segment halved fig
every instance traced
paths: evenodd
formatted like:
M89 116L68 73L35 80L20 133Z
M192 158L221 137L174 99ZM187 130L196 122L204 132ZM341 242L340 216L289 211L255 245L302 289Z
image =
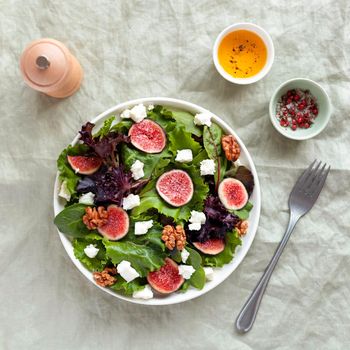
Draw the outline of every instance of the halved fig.
M95 173L100 167L102 163L102 162L101 158L97 157L77 156L69 156L68 154L67 158L68 162L74 171L77 173L85 175L89 175Z
M159 270L152 272L148 273L147 278L148 282L154 290L162 294L169 294L179 289L184 282L184 278L180 275L177 263L170 258L166 258L165 263Z
M156 184L156 188L158 193L165 201L173 206L178 207L182 206L186 204L192 199L194 186L191 177L185 171L176 169L167 172L161 175L158 180Z
M148 153L160 153L165 148L166 142L166 136L161 126L153 121L148 119L144 119L144 120L138 123L133 124L129 131L130 140L133 146L142 151Z
M224 250L225 246L225 241L221 239L217 238L213 238L208 240L204 242L193 242L193 245L200 251L206 254L211 255L216 255L220 253Z
M116 205L109 205L107 208L108 216L108 220L106 224L98 228L99 233L103 236L110 240L115 241L120 239L124 237L128 233L129 227L129 218L127 213L121 208Z
M244 207L248 201L248 194L246 189L242 182L236 179L232 178L225 178L220 184L218 189L218 193L220 200L225 207L230 210L236 210L240 209Z

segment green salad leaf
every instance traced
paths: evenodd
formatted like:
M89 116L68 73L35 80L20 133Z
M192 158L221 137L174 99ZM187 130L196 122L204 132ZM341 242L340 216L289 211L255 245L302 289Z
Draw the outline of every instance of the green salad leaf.
M144 168L145 178L149 178L153 175L157 176L156 175L159 171L165 167L170 163L172 155L167 146L161 153L155 154L149 154L127 146L126 144L123 144L121 148L121 153L122 159L127 168L130 169L133 163L138 160L144 163Z
M202 136L202 129L198 126L194 124L194 116L190 113L185 111L181 111L169 108L169 111L171 111L172 115L176 122L180 127L184 127L184 129L190 133L195 135L198 137Z
M155 108L147 113L148 118L154 121L160 125L166 132L169 132L175 128L176 124L175 120L174 120L172 112L168 110L162 106L157 105Z
M131 120L125 120L127 119L123 120L122 120L116 124L111 127L110 131L114 131L119 133L128 134L128 132L133 123Z
M219 267L223 267L222 266L228 263L233 259L235 250L238 245L241 245L241 240L238 235L236 230L233 230L235 231L226 234L226 241L225 248L221 253L212 256L210 255L200 254L202 255L203 263L204 266Z
M54 222L57 227L59 231L73 237L85 237L83 236L96 232L94 233L98 232L89 230L83 222L82 218L85 213L86 205L78 203L72 205L67 207L63 210L55 217Z
M238 210L234 210L233 213L238 216L241 220L247 220L249 216L249 214L252 208L253 208L253 204L250 202L248 202L242 209Z
M183 165L179 165L175 168L184 169L190 176L194 185L194 193L190 202L182 207L173 207L167 204L158 194L156 188L156 179L150 181L140 194L140 205L132 210L131 215L135 218L151 209L156 209L159 213L172 218L177 222L186 221L190 218L191 214L190 215L191 210L202 210L204 201L209 190L208 185L203 180L197 167Z
M186 262L186 264L192 265L195 269L197 269L201 266L202 260L201 255L195 250L191 248L187 247L186 248L186 249L189 253L190 254L188 259Z
M117 242L113 242L106 240L102 240L106 248L106 256L111 259L113 264L119 264L122 260L126 260L130 262L133 268L139 273L141 277L145 277L148 272L157 270L163 265L166 254L149 246L142 245L134 243L130 241Z
M75 257L79 260L91 271L102 271L107 263L106 254L106 250L101 240L87 239L86 237L81 239L79 238L73 240L73 245L74 253ZM84 252L84 250L88 244L92 244L100 250L95 258L89 258Z
M80 179L80 176L76 174L69 164L67 158L68 155L74 156L78 155L82 155L86 153L89 149L89 147L83 144L77 144L74 146L70 145L62 151L57 160L57 166L59 173L59 179L61 183L66 182L67 189L72 196L76 193L76 188L77 184Z
M177 150L187 149L191 149L193 154L193 157L196 157L202 149L200 143L196 141L192 138L192 134L184 129L184 127L177 127L172 130L172 131L168 133L168 139L170 143L169 149L176 158L177 152Z
M138 278L129 282L125 280L119 275L118 274L117 279L117 280L115 284L111 286L111 289L122 292L124 294L129 296L133 294L133 292L138 291L144 289L146 283L143 278Z
M92 136L95 138L97 137L102 138L108 134L111 130L112 123L114 122L115 118L115 116L111 116L111 117L105 120L103 126L99 129L97 133Z
M206 280L205 272L202 266L199 266L196 270L192 275L190 279L185 281L182 285L179 291L182 292L186 292L190 286L192 286L200 290L204 287Z

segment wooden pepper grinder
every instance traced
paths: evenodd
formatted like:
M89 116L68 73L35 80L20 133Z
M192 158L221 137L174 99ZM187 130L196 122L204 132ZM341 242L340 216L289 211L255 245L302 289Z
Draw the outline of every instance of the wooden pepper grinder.
M27 85L36 90L44 93L50 96L58 98L64 98L72 95L79 89L83 76L83 71L78 61L70 52L66 46L57 40L45 38L34 41L27 46L23 52L20 59L20 68L24 79Z

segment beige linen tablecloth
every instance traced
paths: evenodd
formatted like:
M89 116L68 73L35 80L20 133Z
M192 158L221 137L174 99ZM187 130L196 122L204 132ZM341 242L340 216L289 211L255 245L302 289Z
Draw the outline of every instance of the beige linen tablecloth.
M350 87L350 4L348 0L272 1L88 1L0 0L1 93L0 98L1 185L0 294L0 349L306 349L350 349L350 344L350 215L349 211L350 141L349 133ZM184 99L206 107L227 121L245 142L256 164L262 188L262 210L259 228L253 245L239 268L219 287L198 299L178 305L162 307L138 306L110 297L89 283L72 264L62 246L53 223L52 195L58 154L72 139L82 124L108 108L122 101L146 96L166 96ZM282 236L288 220L287 197L297 176L315 157L331 163L332 170L324 190L312 211L300 221L273 275L264 298L254 328L244 337L234 332L233 321L259 278ZM334 109L330 123L323 133L311 140L303 142L289 141L275 132L268 118L268 99L279 84L292 77L308 77L321 83L330 95ZM236 86L226 82L216 71L211 60L211 50L216 36L225 26L240 21L250 21L265 27L275 42L276 56L272 70L266 78L252 86ZM22 50L32 39L52 37L65 42L82 64L86 76L79 92L70 98L59 101L37 93L24 85L19 72L18 59Z

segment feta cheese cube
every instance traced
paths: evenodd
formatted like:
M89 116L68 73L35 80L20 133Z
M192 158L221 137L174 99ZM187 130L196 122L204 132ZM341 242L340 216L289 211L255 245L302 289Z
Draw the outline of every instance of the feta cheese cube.
M181 252L181 259L183 263L187 263L185 262L187 261L190 254L186 249L183 249Z
M207 175L214 175L215 171L215 164L214 160L208 159L206 159L200 162L200 173L202 176Z
M148 220L150 221L145 221L135 222L135 232L134 230L135 235L142 235L147 233L149 229L153 226L153 220Z
M125 210L129 210L140 205L140 199L139 195L129 194L128 196L123 198L123 209Z
M145 299L145 300L153 298L153 293L151 287L149 285L145 285L145 288L139 291L137 291L133 292L133 298L140 299Z
M144 163L138 160L136 160L132 165L130 169L132 173L132 177L136 180L137 180L143 177L144 176L144 172L143 167L144 169Z
M211 120L211 114L207 112L203 112L203 113L196 114L194 118L194 124L197 125L205 125L209 127L210 127L212 123Z
M192 151L191 149L184 149L182 150L177 150L177 155L175 159L175 161L183 163L191 162L193 160L193 156Z
M121 276L124 279L129 283L130 282L136 278L140 276L138 272L132 267L131 268L131 264L129 261L123 260L117 266L117 271Z
M201 228L201 224L199 223L192 223L188 225L189 230L194 231L199 231Z
M66 180L61 183L60 190L58 194L58 196L67 200L68 202L71 198L71 195L68 189L67 185L67 181Z
M214 278L214 270L210 267L204 267L205 276L208 281L212 281Z
M94 204L94 200L95 194L91 192L87 192L89 193L82 194L79 198L79 203L88 205L92 205Z
M86 256L87 255L90 259L91 257L91 259L96 257L99 251L99 249L97 248L92 244L88 245L84 248L84 252Z
M191 216L189 220L192 223L197 223L204 224L206 221L206 217L204 213L203 212L199 212L194 210L191 211Z
M195 270L192 265L180 265L178 266L179 270L179 274L183 276L186 280L191 278L192 274L196 271Z
M153 104L149 104L151 105L148 105L147 109L150 111L154 109L154 105Z
M143 104L140 104L135 106L131 109L127 109L122 112L120 116L123 119L131 119L135 122L138 123L140 122L147 117L147 113L146 108Z

